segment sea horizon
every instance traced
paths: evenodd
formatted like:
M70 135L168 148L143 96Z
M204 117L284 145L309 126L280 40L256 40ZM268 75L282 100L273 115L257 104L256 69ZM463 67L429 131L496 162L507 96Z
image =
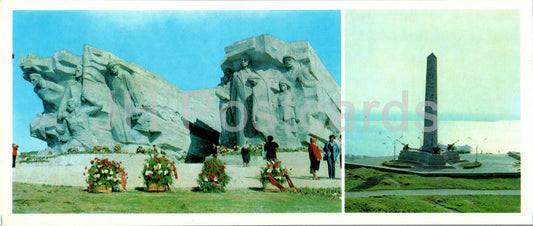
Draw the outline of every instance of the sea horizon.
M520 120L477 121L458 121L444 120L440 122L438 129L439 144L444 145L455 143L456 146L470 146L473 154L478 147L478 153L490 153L494 154L512 151L520 152ZM396 146L396 156L403 146L400 142L407 144L411 147L416 148L420 147L422 144L423 133L416 126L417 122L423 123L422 119L407 121L407 126L406 131L391 131L384 126L383 121L359 121L355 122L355 130L346 129L343 141L345 145L346 154L374 157L381 156L394 156L394 143ZM390 120L390 126L398 128L402 121L398 121ZM368 130L365 130L365 124L368 125Z

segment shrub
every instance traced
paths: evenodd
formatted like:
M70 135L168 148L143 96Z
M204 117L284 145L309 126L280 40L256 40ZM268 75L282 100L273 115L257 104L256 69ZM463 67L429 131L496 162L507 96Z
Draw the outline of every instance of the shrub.
M315 188L303 187L298 189L298 195L308 196L321 197L331 199L340 199L342 194L341 189L340 187L328 188ZM288 190L293 193L295 192L292 190Z
M85 172L82 174L87 175L86 183L87 182L89 186L89 192L97 192L93 188L94 186L103 185L110 187L114 190L119 190L119 184L121 184L123 189L126 190L127 174L124 169L120 166L121 162L110 161L107 159L102 159L96 158L90 161L91 165L86 174ZM85 169L89 168L86 165Z
M67 150L67 154L79 153L81 152L77 149L79 148L70 148Z
M462 168L466 169L476 168L482 166L482 163L480 162L471 162L467 163L464 163L459 166L464 167Z
M226 163L218 161L215 157L204 161L201 173L199 174L197 182L199 186L199 190L205 192L221 192L225 191L225 187L230 182L230 178L225 171L226 167Z

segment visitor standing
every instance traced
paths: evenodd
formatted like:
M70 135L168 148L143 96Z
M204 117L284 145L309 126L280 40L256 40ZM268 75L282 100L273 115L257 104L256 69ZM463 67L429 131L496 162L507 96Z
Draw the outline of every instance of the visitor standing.
M342 135L343 134L339 135L339 151L340 149L339 153L342 153ZM342 159L342 154L339 154L339 159L340 167L342 170L343 166Z
M251 144L248 143L248 144L241 149L241 154L243 161L243 167L248 167L249 165L250 158L250 154Z
M310 143L308 149L309 153L310 165L310 172L313 176L314 181L315 180L319 180L318 176L316 174L319 169L320 163L320 161L322 157L319 149L316 145L317 139L313 137L310 139Z
M324 148L325 156L328 166L328 174L330 179L334 179L335 177L335 163L339 154L339 150L340 151L338 146L335 142L335 135L330 135L329 137L329 141L325 144Z
M272 141L274 140L273 136L269 135L267 138L268 142L266 142L264 146L264 150L266 151L266 160L270 162L274 162L277 161L277 156L276 151L279 146L276 142Z
M18 148L19 146L15 144L12 144L13 151L12 153L13 159L12 168L15 168L16 166L16 158L18 154Z
M209 154L213 156L215 158L217 158L218 150L218 148L216 144L214 143L213 143L210 149L210 153Z

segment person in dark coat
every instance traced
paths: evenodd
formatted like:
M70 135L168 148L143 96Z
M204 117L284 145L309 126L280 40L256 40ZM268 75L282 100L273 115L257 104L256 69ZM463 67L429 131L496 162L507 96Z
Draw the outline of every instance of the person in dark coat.
M209 151L211 152L209 154L213 156L215 158L217 158L218 150L217 145L214 143L213 143Z
M276 151L279 146L276 142L272 141L274 140L273 136L270 136L270 134L267 138L268 142L265 143L264 148L264 149L267 153L266 160L270 162L274 162L277 161L277 156Z
M330 179L334 179L335 177L335 163L339 155L340 151L339 147L338 146L335 142L336 135L329 135L329 140L325 145L323 151L324 149L324 158L326 159L328 166L328 174Z
M318 176L316 174L319 169L320 164L320 160L322 159L319 148L316 145L317 139L313 137L310 139L310 143L308 149L309 153L310 165L310 172L313 176L314 181L315 180L319 180Z
M247 144L244 148L243 146L241 150L241 154L243 161L243 167L248 167L249 165L250 158L250 154L251 144Z

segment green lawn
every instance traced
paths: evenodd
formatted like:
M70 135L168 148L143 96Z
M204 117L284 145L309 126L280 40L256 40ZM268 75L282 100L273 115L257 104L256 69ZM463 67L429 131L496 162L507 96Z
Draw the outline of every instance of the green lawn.
M346 192L363 191L388 190L403 190L426 189L459 189L482 190L520 190L520 178L477 178L473 179L469 178L432 177L424 177L416 175L385 172L364 168L360 168L356 169L346 169L345 188Z
M486 213L520 213L520 196L476 195L478 196L465 195L463 196L384 196L360 198L347 198L345 204L345 212L379 212L398 213L402 212L419 213L458 212L465 213L481 212Z
M13 213L279 213L290 212L294 213L305 212L341 212L341 200L330 197L332 191L324 190L303 189L300 194L290 192L270 193L252 189L234 190L223 193L205 193L190 191L169 191L162 193L149 193L140 191L114 192L110 194L102 194L88 193L85 187L39 185L20 183L13 183Z

